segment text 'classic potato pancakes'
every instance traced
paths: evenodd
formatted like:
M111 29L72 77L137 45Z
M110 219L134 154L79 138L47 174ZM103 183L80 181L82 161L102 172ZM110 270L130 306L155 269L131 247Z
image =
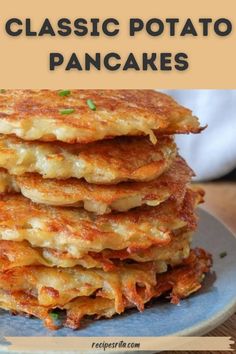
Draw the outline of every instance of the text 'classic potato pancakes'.
M179 105L171 98L163 94L149 90L5 90L0 94L0 307L16 314L25 314L39 317L50 330L65 326L75 329L79 328L85 316L96 318L109 317L134 307L143 312L146 303L155 298L166 295L175 304L192 293L200 289L205 273L209 272L211 265L211 256L203 249L191 249L191 241L197 226L196 206L203 201L204 192L200 189L190 187L193 172L179 155L173 135L178 133L197 133L202 130L196 117L187 109Z

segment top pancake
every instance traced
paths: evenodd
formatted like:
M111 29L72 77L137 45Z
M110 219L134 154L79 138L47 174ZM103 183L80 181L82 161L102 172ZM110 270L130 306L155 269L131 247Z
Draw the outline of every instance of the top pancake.
M69 143L86 143L116 136L129 135L149 135L154 144L155 138L154 132L158 134L197 133L201 130L197 118L193 116L190 110L178 105L170 96L150 90L72 90L68 96L60 96L60 91L44 90L7 90L0 94L0 133L7 134L13 134L25 140L57 141L57 140ZM92 100L94 110L88 106L87 100ZM66 109L73 110L68 114L61 114Z

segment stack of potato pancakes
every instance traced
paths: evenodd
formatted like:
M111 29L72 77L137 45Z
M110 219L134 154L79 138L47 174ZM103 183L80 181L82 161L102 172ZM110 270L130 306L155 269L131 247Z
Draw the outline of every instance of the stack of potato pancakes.
M172 135L178 133L197 133L202 130L196 117L187 109L178 105L173 99L163 94L148 90L0 90L0 303L0 307L16 314L28 314L42 319L48 328L55 329L63 325L75 329L79 327L84 316L107 317L122 313L129 308L135 307L142 312L147 302L162 295L167 296L175 303L199 289L205 273L209 271L212 257L202 249L190 249L191 237L197 226L195 208L203 199L203 190L191 189L190 182L193 172L179 155Z

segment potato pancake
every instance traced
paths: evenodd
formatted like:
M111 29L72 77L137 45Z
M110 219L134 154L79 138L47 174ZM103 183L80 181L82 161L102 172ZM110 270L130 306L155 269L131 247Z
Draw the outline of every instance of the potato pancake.
M159 297L163 294L170 294L171 302L176 303L181 299L200 289L204 274L209 271L212 262L211 256L201 249L192 250L188 258L180 265L160 275L161 269L158 263L152 262L136 265L121 266L117 272L106 272L97 269L91 270L85 270L81 267L69 268L50 268L39 266L19 267L0 273L0 307L17 313L33 315L43 320L46 326L51 329L59 328L54 322L52 314L54 309L66 309L66 317L63 321L62 325L75 329L80 327L81 320L85 315L101 317L110 317L116 313L120 314L127 308L136 307L142 312L144 305L153 298Z
M47 248L34 248L26 241L18 242L12 241L0 240L0 271L4 271L12 268L33 265L43 265L49 267L55 266L65 268L72 267L80 265L87 269L94 268L101 268L105 271L115 270L120 263L132 260L141 263L151 261L163 262L163 266L180 264L183 260L183 259L188 257L190 250L191 233L182 231L180 235L175 236L167 245L153 246L145 250L129 252L125 250L116 251L107 249L99 253L91 252L79 258L73 257L67 252L62 252Z
M177 149L172 137L159 137L156 145L154 145L146 138L142 137L118 138L84 145L78 144L71 145L63 143L26 142L17 138L3 135L0 135L0 167L7 169L12 174L17 175L21 175L28 172L35 172L41 175L45 178L66 179L73 177L78 179L83 178L89 183L104 184L114 184L124 181L149 181L155 179L167 170L176 157Z
M120 250L126 249L130 252L145 249L155 245L168 244L178 230L185 228L190 231L196 229L196 216L194 212L194 208L198 203L202 201L202 190L193 191L189 189L187 191L182 205L177 205L171 198L157 207L142 207L123 213L111 213L106 215L98 216L82 209L70 208L54 207L33 203L26 198L20 195L10 195L0 196L0 239L14 241L28 241L33 247L45 247L67 252L73 256L78 258L89 252L100 252L105 249Z
M7 90L0 95L0 133L7 134L13 134L25 140L60 141L71 143L86 143L116 136L131 135L149 135L152 142L156 141L154 133L168 134L183 133L197 133L201 130L197 118L193 116L190 110L179 105L170 96L151 90L72 90L63 95L61 91L45 90L24 90Z
M181 203L184 197L185 192L193 174L192 170L188 167L185 161L178 156L167 172L163 174L155 180L146 183L138 182L129 182L111 186L90 184L83 180L73 178L65 180L48 179L44 179L38 174L27 174L20 176L9 175L6 170L0 170L0 193L20 192L26 197L32 200L33 202L58 206L67 206L82 207L89 211L99 214L109 213L113 210L121 212L143 205L156 206L171 197L177 201L175 202Z

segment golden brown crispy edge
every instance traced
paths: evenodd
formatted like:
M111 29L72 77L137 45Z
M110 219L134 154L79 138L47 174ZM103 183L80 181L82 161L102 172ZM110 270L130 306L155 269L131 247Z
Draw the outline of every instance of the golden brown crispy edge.
M71 94L67 97L60 97L59 91L45 90L6 90L0 97L0 132L6 134L15 134L19 137L26 140L34 140L53 141L58 140L70 143L80 142L84 143L122 135L150 135L151 139L155 142L154 132L159 134L190 133L197 133L202 130L197 119L190 110L180 105L169 96L152 90L71 90ZM87 103L88 99L93 100L97 110L91 110ZM64 109L72 109L71 114L60 114Z
M155 298L165 295L170 295L171 302L176 304L182 299L199 290L205 273L209 272L212 262L212 258L207 252L202 249L196 249L191 251L190 256L182 264L163 274L157 274L156 279L156 284L144 288L137 286L135 287L127 285L122 299L123 303L123 312L125 308L138 307L141 312L144 308L144 304ZM85 316L108 317L112 317L116 312L114 300L107 298L105 293L97 292L96 297L82 297L74 300L59 308L66 310L66 316L63 321L62 325L75 329L81 327L81 321ZM47 307L39 305L37 297L28 291L4 292L3 288L0 292L0 306L5 309L9 310L16 314L26 314L35 316L43 320L45 325L50 329L57 329L58 325L55 324L51 314L55 307ZM53 294L53 288L50 293Z

